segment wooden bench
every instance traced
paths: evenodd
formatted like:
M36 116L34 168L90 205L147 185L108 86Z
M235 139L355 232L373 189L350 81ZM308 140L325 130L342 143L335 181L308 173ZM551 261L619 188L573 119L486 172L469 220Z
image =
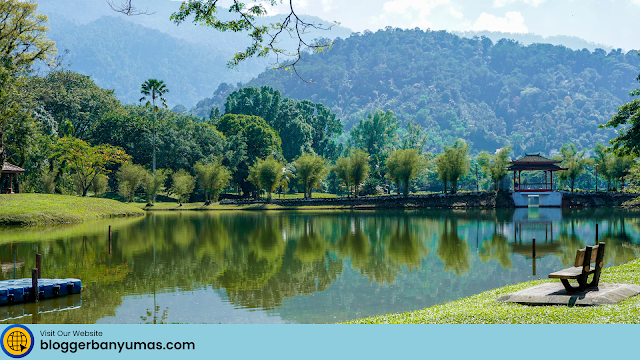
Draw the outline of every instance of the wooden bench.
M599 280L601 271L603 267L603 262L605 243L602 242L594 246L586 246L585 248L577 250L575 262L573 267L568 268L549 274L548 278L553 278L560 279L565 288L568 292L583 291L588 287L597 287ZM578 287L572 286L569 282L570 278L578 281ZM593 274L593 278L591 282L587 283L589 274ZM590 266L592 262L596 266Z

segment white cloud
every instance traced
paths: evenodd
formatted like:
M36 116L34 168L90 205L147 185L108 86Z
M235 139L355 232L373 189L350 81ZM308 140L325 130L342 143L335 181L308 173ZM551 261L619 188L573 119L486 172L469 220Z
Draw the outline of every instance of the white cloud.
M498 17L483 12L476 21L471 28L471 30L478 31L484 30L500 32L523 33L527 33L528 29L524 24L524 19L520 12L507 12L504 17Z
M546 1L544 0L494 0L494 6L497 7L502 7L508 4L509 4L517 2L523 2L529 5L536 7L542 3ZM640 1L640 0L633 0L636 1Z
M452 5L450 8L449 6L449 11L451 15L459 19L463 18L463 14L455 9Z
M327 12L332 10L336 7L333 6L333 0L323 0L321 1L323 6L323 11Z
M405 24L401 27L415 27L428 28L432 27L432 23L428 19L431 12L436 7L448 4L450 0L392 0L384 3L383 6L384 13L377 17L372 17L373 21L381 23L388 22L387 14L397 14L401 15L407 19Z

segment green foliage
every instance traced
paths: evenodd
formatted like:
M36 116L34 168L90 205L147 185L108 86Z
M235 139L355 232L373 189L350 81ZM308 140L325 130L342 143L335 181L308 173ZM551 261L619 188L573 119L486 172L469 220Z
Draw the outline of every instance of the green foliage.
M170 171L165 169L156 169L155 175L145 169L145 174L142 180L142 186L145 192L148 203L154 203L156 196L160 190L164 188L167 177L168 178Z
M374 114L370 113L355 126L351 131L351 140L355 147L363 150L371 156L380 156L386 153L392 149L396 141L396 133L399 127L399 122L391 111L382 112L381 110L377 110Z
M105 144L105 145L92 146L84 141L73 138L60 138L55 145L54 155L56 160L62 164L62 170L71 172L76 178L78 187L82 196L86 196L87 192L93 181L97 176L109 173L109 166L115 164L124 163L129 160L129 156L120 148Z
M180 206L184 202L188 201L189 197L193 191L195 187L195 178L183 169L181 169L172 175L172 183L171 192L177 196Z
M133 202L134 200L135 192L140 188L148 174L148 172L140 165L127 163L122 165L116 174L118 181L118 193L128 202Z
M294 164L296 177L303 188L305 196L304 198L311 198L313 188L315 188L326 175L328 171L323 158L319 156L307 153L304 153L294 160Z
M271 194L280 184L283 178L285 165L277 160L272 156L268 156L265 160L259 159L256 162L249 170L249 179L258 189L263 189L267 192L269 201L271 198Z
M494 190L500 190L500 185L507 174L507 168L509 164L509 159L511 151L511 147L502 147L495 155L491 155L485 151L481 152L478 157L478 163L486 174L488 174L494 183Z
M233 181L240 186L246 197L252 189L252 184L248 181L249 171L249 167L253 165L256 159L265 159L269 156L273 156L276 158L281 158L281 141L279 136L276 131L267 124L264 119L255 116L227 114L219 120L217 127L229 140L232 146L233 152L237 153L241 157L234 159L234 155L227 156L231 164L230 169L233 175Z
M411 181L425 168L427 164L425 160L420 154L418 150L414 148L410 148L408 149L401 149L393 151L389 156L387 160L387 167L389 171L388 175L390 179L398 185L398 192L400 192L400 184L404 185L403 193L406 198L409 194L410 186Z
M569 185L572 192L574 191L576 177L585 172L585 168L592 163L592 160L585 158L585 150L579 151L573 143L562 145L559 155L554 156L554 159L560 160L562 161L561 166L568 169L567 170L559 172L558 177L561 183L569 181Z
M105 193L105 192L108 188L108 179L106 175L97 175L93 180L91 184L91 189L94 194L94 197L99 197Z
M212 161L204 163L200 162L196 163L194 169L198 183L205 193L206 201L209 202L217 202L220 192L227 187L231 178L231 173L227 168L222 165L221 159L218 158Z
M86 140L103 117L119 108L121 104L116 98L113 90L108 90L98 87L90 77L70 71L53 71L43 78L36 78L32 86L36 95L36 99L53 118L55 122L55 127L53 131L61 136L73 137Z
M443 192L446 192L448 183L451 183L451 193L457 193L457 183L459 178L467 173L469 169L469 160L468 156L469 150L469 146L461 139L457 139L452 146L444 146L444 153L437 155L435 161L439 178L439 179L443 181Z
M312 151L321 156L332 158L335 154L336 146L334 138L342 133L342 124L330 110L322 104L316 104L307 100L297 101L287 98L282 99L281 93L268 86L263 86L259 88L247 87L236 90L229 94L224 105L227 114L240 114L257 116L262 118L273 128L277 131L280 137L288 139L282 146L283 156L287 161L291 161L303 153Z
M361 149L356 149L351 151L351 155L348 157L339 158L336 163L334 170L339 178L345 183L345 184L349 192L350 186L354 186L354 196L358 196L359 192L358 190L362 183L367 179L369 172L369 155Z

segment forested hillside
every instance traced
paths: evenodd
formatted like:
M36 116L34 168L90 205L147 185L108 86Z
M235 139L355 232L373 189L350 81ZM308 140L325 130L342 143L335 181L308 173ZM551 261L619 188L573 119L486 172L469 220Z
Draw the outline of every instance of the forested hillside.
M169 20L170 15L178 9L179 3L174 1L142 0L135 2L140 9L148 9L151 15L127 16L112 11L104 0L40 0L38 11L48 15L50 21L48 37L55 41L59 52L70 50L65 59L70 64L69 69L92 77L100 87L116 90L117 97L126 103L137 102L139 98L140 84L148 78L162 79L171 91L167 99L171 106L181 104L191 108L198 100L211 95L221 82L234 83L247 81L264 71L271 62L266 58L250 59L234 69L228 69L226 64L236 52L250 43L246 35L232 32L222 33L203 26L186 23L179 26ZM340 36L348 37L351 30L337 26L330 31L317 31L308 35L310 40L317 36L331 38ZM273 17L265 17L258 22L265 23L275 21ZM327 23L315 17L308 17L308 21ZM292 45L284 41L283 46Z
M415 122L425 128L428 134L427 149L439 152L444 144L449 144L459 137L465 139L473 150L493 150L511 144L516 155L525 152L548 152L572 141L579 148L593 148L596 142L605 143L614 136L613 130L598 129L598 125L610 119L618 106L629 100L629 91L634 89L640 58L636 52L572 50L565 47L546 44L523 45L511 40L501 40L496 43L487 38L467 39L442 31L388 29L372 33L356 34L344 40L338 40L330 51L312 56L298 68L303 79L314 81L309 84L291 73L283 71L268 71L247 83L252 86L270 85L292 99L306 99L326 105L341 118L346 131L367 114L379 109L392 111L404 123ZM223 106L226 95L234 88L224 83L211 98L202 101L191 111L203 116L211 106Z

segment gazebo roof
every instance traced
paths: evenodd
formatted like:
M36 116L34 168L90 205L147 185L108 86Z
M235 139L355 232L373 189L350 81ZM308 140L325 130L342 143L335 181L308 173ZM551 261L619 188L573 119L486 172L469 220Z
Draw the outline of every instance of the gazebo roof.
M507 170L510 171L536 170L545 171L553 171L568 170L565 168L563 168L556 164L562 163L558 160L549 159L538 154L526 154L521 158L510 162L510 165Z
M11 164L7 162L4 162L1 172L3 174L16 174L23 173L26 171L25 170L15 165Z
M549 159L544 157L539 154L526 154L522 158L512 161L511 164L557 164L562 162L558 160Z

